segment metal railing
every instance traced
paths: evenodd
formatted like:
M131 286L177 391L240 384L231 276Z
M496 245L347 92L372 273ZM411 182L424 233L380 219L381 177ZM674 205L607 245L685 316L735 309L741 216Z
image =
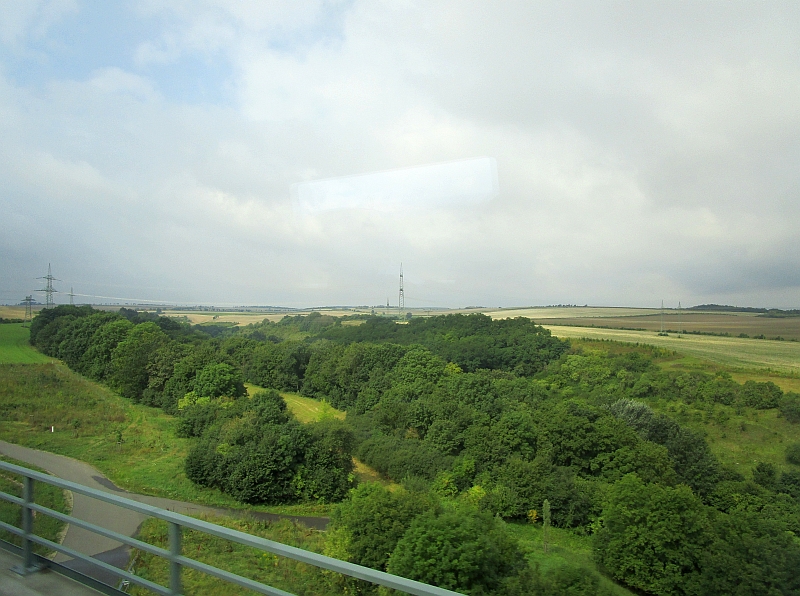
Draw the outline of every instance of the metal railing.
M19 570L23 574L35 571L43 565L52 565L55 571L63 571L63 566L52 563L32 551L33 544L39 544L57 552L88 563L131 583L137 584L163 596L177 596L183 594L181 572L183 568L193 569L256 592L272 596L293 596L287 592L192 559L183 555L181 547L182 530L186 528L348 576L418 596L458 596L455 592L318 554L152 506L91 488L12 464L0 461L0 469L23 477L23 498L0 492L0 498L22 507L21 528L0 521L0 528L22 538L21 550L7 543L0 545L22 555L22 564ZM46 515L165 559L169 562L169 586L165 587L102 561L41 537L33 533L33 512ZM41 482L168 522L168 550L50 509L34 502L34 482ZM74 578L77 573L66 573ZM109 593L121 593L113 589Z

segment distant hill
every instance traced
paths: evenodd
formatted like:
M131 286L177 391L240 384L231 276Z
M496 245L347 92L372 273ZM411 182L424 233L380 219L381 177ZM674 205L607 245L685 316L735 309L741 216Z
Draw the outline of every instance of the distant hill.
M687 310L723 312L735 312L758 313L766 317L774 317L776 318L800 316L800 309L793 309L787 310L750 307L742 307L726 305L710 304L704 304L687 308Z

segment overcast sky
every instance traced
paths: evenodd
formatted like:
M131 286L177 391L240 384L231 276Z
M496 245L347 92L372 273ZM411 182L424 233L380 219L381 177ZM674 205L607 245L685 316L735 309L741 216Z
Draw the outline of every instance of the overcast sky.
M573 304L649 306L708 303L800 308L800 2L782 2L359 2L0 0L0 302L15 303L38 287L51 262L61 303L72 286L79 302L113 297L196 304L323 305L396 303L400 262L404 263L407 306L489 306ZM354 176L388 171L387 184L397 180L397 171L437 172L448 167L417 169L458 160L496 164L496 194L481 199L419 195L388 210L362 199L319 210L293 209L292 189L304 183L341 177L373 183L379 178Z

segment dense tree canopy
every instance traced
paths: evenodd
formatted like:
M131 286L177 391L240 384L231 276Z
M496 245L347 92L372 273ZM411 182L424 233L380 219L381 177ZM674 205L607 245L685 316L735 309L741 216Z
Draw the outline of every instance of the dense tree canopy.
M482 315L452 315L415 319L405 324L373 317L358 325L318 313L210 333L156 315L125 310L117 314L67 306L42 310L31 326L31 343L81 373L112 386L128 398L176 414L179 434L194 439L186 464L187 476L201 485L216 487L248 503L291 503L305 500L344 501L333 514L327 548L337 557L476 594L602 594L597 574L565 567L544 571L521 563L513 540L508 539L500 519L524 521L547 500L552 526L594 536L597 558L607 574L644 594L799 594L800 468L800 446L785 446L786 470L762 461L746 477L720 464L702 434L684 426L673 414L688 405L710 412L771 410L793 425L800 421L800 398L768 382L736 383L729 375L661 370L646 348L608 350L571 348L525 318L496 322ZM295 391L347 411L347 419L302 425L288 415L284 401L275 390ZM354 488L352 455L407 488L392 492L372 484ZM270 389L248 398L244 382ZM342 591L370 591L359 583Z

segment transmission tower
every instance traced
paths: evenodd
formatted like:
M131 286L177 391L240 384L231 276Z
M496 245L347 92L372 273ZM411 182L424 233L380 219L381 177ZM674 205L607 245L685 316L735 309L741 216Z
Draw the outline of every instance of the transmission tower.
M46 308L50 308L54 306L53 298L53 294L59 292L53 288L53 281L63 281L52 276L50 263L48 266L48 272L47 276L36 278L46 280L45 288L36 291L45 293L46 297Z
M662 299L661 308L661 321L660 332L657 334L660 336L665 336L669 335L664 331L664 304Z
M401 262L400 271L399 296L399 312L401 316L404 311L404 285L402 264Z
M23 301L25 305L25 314L23 324L24 327L27 323L29 325L32 320L32 304L33 300L32 295L27 295Z

